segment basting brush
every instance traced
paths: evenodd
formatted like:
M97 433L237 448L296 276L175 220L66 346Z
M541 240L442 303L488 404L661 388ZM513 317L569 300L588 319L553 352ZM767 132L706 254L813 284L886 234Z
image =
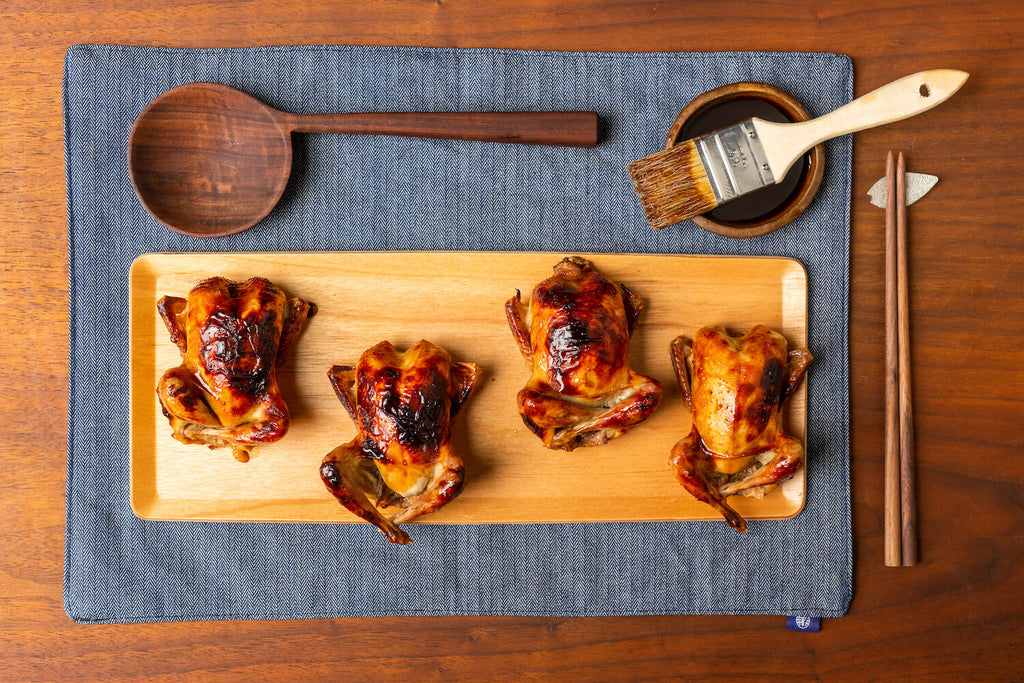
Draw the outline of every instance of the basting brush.
M628 168L652 228L660 229L707 212L728 201L781 181L794 163L807 151L823 141L842 135L904 119L931 109L947 99L959 89L969 76L964 71L941 69L916 73L881 87L819 118L793 123L769 122L756 117L698 138L686 141L631 163Z

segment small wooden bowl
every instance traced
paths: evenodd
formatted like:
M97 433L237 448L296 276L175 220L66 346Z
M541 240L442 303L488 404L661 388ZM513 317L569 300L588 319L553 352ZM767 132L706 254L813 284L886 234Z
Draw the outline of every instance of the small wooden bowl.
M819 144L804 156L778 185L732 201L708 213L692 218L693 222L709 232L733 238L750 238L770 233L790 223L810 205L822 181L825 160L824 147ZM665 148L756 116L767 119L774 113L774 120L804 121L812 118L802 104L783 90L763 83L741 82L720 87L702 94L690 102L676 118L667 136ZM738 208L736 202L746 202Z

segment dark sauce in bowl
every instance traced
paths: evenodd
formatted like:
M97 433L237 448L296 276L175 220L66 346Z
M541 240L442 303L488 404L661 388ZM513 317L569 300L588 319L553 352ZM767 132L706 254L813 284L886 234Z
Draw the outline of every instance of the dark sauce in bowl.
M802 190L810 163L809 152L791 167L784 179L777 183L725 203L704 215L719 222L740 226L768 221L778 216L794 201ZM685 123L676 139L682 141L696 138L754 117L775 122L792 122L786 112L768 100L756 96L743 95L711 104L699 110Z

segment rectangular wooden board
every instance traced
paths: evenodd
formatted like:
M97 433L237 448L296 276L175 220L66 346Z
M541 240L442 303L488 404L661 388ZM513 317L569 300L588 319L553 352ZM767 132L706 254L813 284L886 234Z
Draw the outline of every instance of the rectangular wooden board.
M131 425L131 505L140 518L170 520L310 522L360 522L336 502L319 479L318 467L324 454L355 436L356 428L328 383L327 372L333 364L354 365L363 350L386 338L401 350L422 338L446 348L455 360L474 362L484 370L480 386L454 421L454 445L466 464L466 484L461 497L416 523L541 523L720 519L719 515L690 496L676 481L667 463L672 446L690 431L691 419L682 402L671 364L668 345L679 334L693 335L700 326L720 323L737 332L761 323L784 334L792 347L807 345L807 281L803 265L787 258L666 255L586 254L602 272L644 298L645 306L631 344L631 367L663 382L662 405L648 420L606 445L567 452L547 450L524 426L517 412L516 395L531 374L507 326L503 304L520 289L525 299L566 253L358 252L353 253L232 253L147 254L135 260L130 273ZM316 303L318 308L277 375L293 421L284 439L258 448L248 463L235 462L229 451L175 442L154 390L163 373L182 361L157 313L156 302L164 294L184 297L199 280L216 275L239 281L256 275L268 278L290 295ZM748 519L791 517L803 509L806 482L804 470L761 500L733 496L731 503ZM787 431L804 439L807 394L803 382L784 410Z

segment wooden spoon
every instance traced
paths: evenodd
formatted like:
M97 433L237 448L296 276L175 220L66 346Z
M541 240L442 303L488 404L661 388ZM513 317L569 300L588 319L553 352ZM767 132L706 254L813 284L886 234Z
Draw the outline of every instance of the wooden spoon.
M142 110L133 124L128 145L128 166L132 184L143 206L161 223L179 233L200 237L217 237L238 233L260 222L276 206L288 182L292 160L291 132L390 135L564 146L595 147L598 136L598 118L595 112L354 113L298 115L277 110L234 88L218 83L185 84L161 94Z

